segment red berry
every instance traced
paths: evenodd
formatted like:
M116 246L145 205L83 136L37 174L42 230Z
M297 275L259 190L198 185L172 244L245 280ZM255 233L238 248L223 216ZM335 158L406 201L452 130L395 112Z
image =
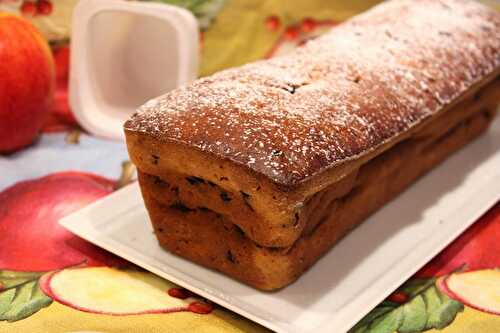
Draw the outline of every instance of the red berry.
M53 7L52 3L50 1L46 0L39 0L37 6L37 13L40 15L48 15L52 13Z
M281 24L281 22L280 18L274 15L266 18L265 22L266 28L270 31L276 31L280 28Z
M201 314L207 314L212 312L213 310L213 305L208 303L200 302L193 302L188 305L188 310L194 313Z
M25 2L24 2L21 7L21 11L23 15L27 15L32 16L36 15L37 11L37 7L36 6L33 2L29 1Z
M298 38L299 36L299 31L296 26L289 26L285 31L285 36L284 34L285 39L290 40L294 40Z
M304 18L301 25L301 30L305 32L312 32L314 29L315 31L316 25L317 25L315 20L311 18Z
M397 291L393 293L386 299L392 302L402 304L407 302L409 298L408 294L404 293L406 292Z
M182 288L171 288L168 290L168 294L172 297L178 298L181 299L185 299L191 296L191 292L186 289Z

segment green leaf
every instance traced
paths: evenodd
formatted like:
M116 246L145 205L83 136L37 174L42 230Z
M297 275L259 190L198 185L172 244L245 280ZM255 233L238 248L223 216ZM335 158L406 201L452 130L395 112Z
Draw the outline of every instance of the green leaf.
M406 303L402 304L391 302L386 300L381 303L369 313L355 326L348 333L411 333L422 332L434 328L441 329L449 325L454 319L459 312L463 311L463 304L451 299L439 291L435 284L435 279L414 279L407 282L397 290L406 294L409 299Z
M437 329L441 329L449 325L455 318L458 312L462 312L464 308L463 304L457 301L450 298L446 295L440 292L438 288L434 287L429 293L423 294L427 304L432 304L432 311L428 311L428 318L426 326L427 329L435 328ZM428 309L431 309L431 306L428 306Z
M399 290L409 295L410 299L411 298L423 292L435 284L435 279L411 279L413 280L409 280L402 285L398 290Z
M426 326L427 318L426 306L422 296L417 294L411 301L402 306L403 312L403 321L399 328L398 327L398 332L403 333L407 333L420 332L424 330Z
M10 309L10 305L15 297L16 291L15 289L10 289L0 293L0 316L4 313L8 311Z
M377 333L395 332L402 323L403 319L404 319L402 310L401 306L387 313L386 315L380 316L373 321L368 327L366 332Z
M9 321L16 321L27 317L52 303L52 299L45 295L39 287L39 280L43 273L14 272L15 271L0 271L0 284L4 287L0 292L0 321L4 320Z
M14 271L0 270L0 284L3 288L0 290L5 290L26 282L32 280L38 279L45 273L41 272L18 272Z

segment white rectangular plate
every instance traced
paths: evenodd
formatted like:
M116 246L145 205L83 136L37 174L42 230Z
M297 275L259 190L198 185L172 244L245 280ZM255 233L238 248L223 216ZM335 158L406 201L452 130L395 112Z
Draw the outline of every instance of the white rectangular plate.
M168 253L160 248L154 235L137 184L133 184L61 220L61 224L76 234L154 273L195 292L227 308L278 332L342 332L346 331L464 230L500 198L500 119L497 119L488 133L454 155L353 231L296 282L283 290L274 293L260 292L214 271L202 267Z

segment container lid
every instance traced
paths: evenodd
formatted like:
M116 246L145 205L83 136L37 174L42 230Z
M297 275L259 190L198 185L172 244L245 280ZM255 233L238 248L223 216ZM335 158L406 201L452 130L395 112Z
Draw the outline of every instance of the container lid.
M194 80L197 76L198 54L198 27L196 19L189 11L178 7L156 3L115 0L81 0L75 9L73 16L73 30L71 42L71 59L69 93L70 105L78 121L86 130L95 135L116 139L123 139L123 123L142 104L148 100Z

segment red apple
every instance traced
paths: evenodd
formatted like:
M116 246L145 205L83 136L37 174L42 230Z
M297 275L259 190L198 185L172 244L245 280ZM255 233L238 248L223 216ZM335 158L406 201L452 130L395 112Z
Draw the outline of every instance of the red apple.
M500 204L498 204L484 215L460 236L450 245L419 271L415 276L421 278L426 278L450 274L456 271L471 271L483 269L500 267Z
M0 269L20 271L48 271L80 264L85 264L89 266L113 266L124 265L125 261L87 242L71 233L58 224L59 219L112 192L115 186L115 182L96 175L79 172L60 172L36 179L20 182L4 190L0 195Z
M35 27L24 18L0 12L0 126L0 153L12 152L32 143L37 136L44 121L51 107L55 84L54 63L52 54L47 43Z

